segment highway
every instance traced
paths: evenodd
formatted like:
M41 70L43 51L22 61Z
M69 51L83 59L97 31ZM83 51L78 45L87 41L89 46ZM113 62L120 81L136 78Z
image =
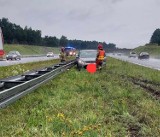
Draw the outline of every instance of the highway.
M160 59L152 59L154 58L147 59L143 59L141 60L137 58L129 58L128 56L122 55L118 55L108 54L108 56L118 59L129 62L139 65L150 68L158 70L160 70Z
M39 57L31 57L21 58L21 60L6 60L0 61L0 66L8 66L17 64L21 64L31 62L35 62L49 60L60 58L59 57L57 53L54 57L45 57L47 56Z
M154 69L159 70L160 70L160 59L152 59L154 58L140 60L137 58L129 58L129 57L122 54L121 56L117 55L118 54L114 55L112 54L108 54L106 55L117 59L118 59L132 63L143 66ZM58 54L57 54L53 57L31 57L21 58L21 60L6 60L0 61L0 66L8 66L17 64L21 64L25 63L32 62L42 61L55 59L59 58Z

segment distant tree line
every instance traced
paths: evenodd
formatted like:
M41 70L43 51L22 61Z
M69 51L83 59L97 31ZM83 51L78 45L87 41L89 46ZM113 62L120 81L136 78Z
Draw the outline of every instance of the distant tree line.
M104 49L110 51L111 50L115 50L116 49L116 45L112 43L107 44L104 42L93 41L89 41L75 40L68 40L68 46L72 46L78 49L97 49L97 45L100 43L103 45Z
M39 30L34 30L30 27L27 27L23 28L20 26L10 22L9 21L7 18L3 18L1 19L0 20L0 26L2 29L4 38L4 42L10 44L21 44L34 45L47 46L51 47L68 46L72 46L78 49L96 49L98 44L101 43L102 43L105 49L108 50L112 50L116 49L116 45L113 43L106 44L105 42L92 41L74 40L68 40L67 37L62 35L60 39L56 38L58 37L48 36L42 37L41 35L41 31Z
M24 44L35 45L33 44L40 45L41 43L41 31L39 30L32 30L31 26L30 28L27 27L27 25L24 29L20 26L13 23L9 22L7 18L4 18L0 19L0 26L2 29L4 38L4 42L10 44Z
M156 29L153 33L150 40L150 44L158 44L160 47L160 29Z

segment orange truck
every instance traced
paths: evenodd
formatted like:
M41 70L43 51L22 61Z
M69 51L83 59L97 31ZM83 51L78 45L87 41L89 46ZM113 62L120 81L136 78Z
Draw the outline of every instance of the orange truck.
M3 35L1 27L0 28L0 60L3 60L5 56L5 51L4 53L3 46L4 42Z

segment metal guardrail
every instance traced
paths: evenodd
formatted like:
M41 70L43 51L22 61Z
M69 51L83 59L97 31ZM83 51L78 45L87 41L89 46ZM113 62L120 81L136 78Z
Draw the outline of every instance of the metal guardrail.
M70 68L75 65L76 60L72 60L67 62L57 64L52 66L37 70L28 72L24 74L11 77L4 79L0 79L0 108L3 108L27 94L31 92L42 84L50 80L55 77L59 74Z

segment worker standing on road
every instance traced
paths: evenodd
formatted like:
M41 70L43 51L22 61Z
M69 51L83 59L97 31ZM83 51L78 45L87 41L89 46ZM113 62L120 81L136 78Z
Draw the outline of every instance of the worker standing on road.
M101 71L103 62L105 55L105 50L103 49L103 45L102 44L98 44L98 51L96 61L96 66L99 71L100 69Z
M61 47L61 51L59 56L61 61L61 62L65 62L66 61L66 57L64 49L64 47Z

